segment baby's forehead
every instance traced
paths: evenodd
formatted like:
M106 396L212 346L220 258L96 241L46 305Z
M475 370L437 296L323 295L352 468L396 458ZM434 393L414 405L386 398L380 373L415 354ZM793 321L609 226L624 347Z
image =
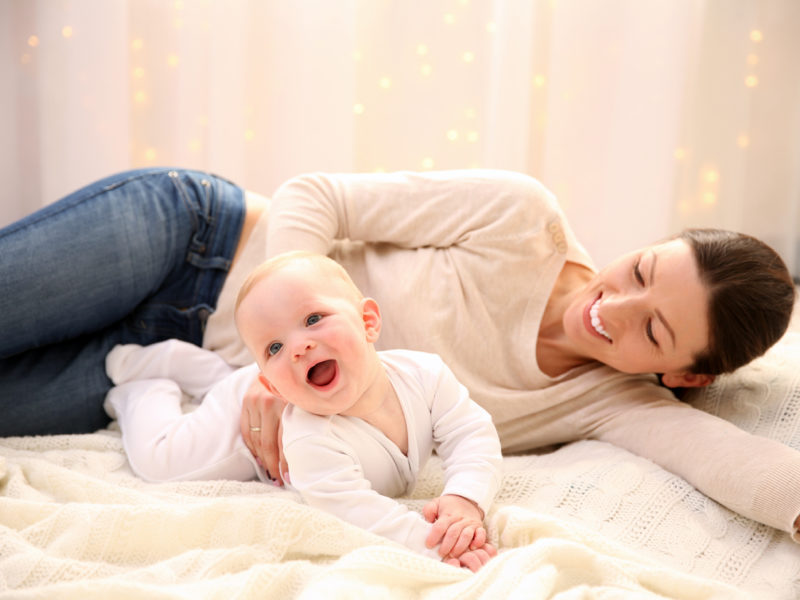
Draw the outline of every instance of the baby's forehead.
M282 265L264 276L261 282L264 290L274 289L273 286L291 286L300 293L309 296L332 299L344 299L355 303L360 300L361 294L357 287L342 273L326 264L308 260L300 260Z

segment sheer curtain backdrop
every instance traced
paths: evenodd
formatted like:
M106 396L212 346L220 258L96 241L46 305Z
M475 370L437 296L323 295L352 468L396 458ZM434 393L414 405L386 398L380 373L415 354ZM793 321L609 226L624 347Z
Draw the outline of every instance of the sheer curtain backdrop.
M721 226L749 232L773 244L797 273L800 173L800 1L787 0L0 0L0 171L5 185L0 205L0 227L90 181L119 170L150 165L184 166L211 170L268 196L286 178L307 171L376 171L492 167L523 171L540 179L557 194L579 236L601 267L616 255L687 226Z

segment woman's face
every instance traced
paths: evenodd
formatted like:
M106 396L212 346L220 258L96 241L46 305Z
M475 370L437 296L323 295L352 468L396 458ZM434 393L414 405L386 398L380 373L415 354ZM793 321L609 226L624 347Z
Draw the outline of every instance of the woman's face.
M683 373L694 361L694 356L705 349L708 341L707 292L700 280L696 263L690 246L682 240L676 239L624 255L599 272L573 300L565 313L563 321L565 331L575 350L581 355L604 363L623 372L634 373Z

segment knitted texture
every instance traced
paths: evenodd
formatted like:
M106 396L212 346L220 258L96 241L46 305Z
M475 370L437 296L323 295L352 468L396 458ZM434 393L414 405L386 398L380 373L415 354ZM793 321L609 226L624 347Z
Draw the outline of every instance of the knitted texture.
M580 441L547 453L505 457L503 485L487 518L491 541L501 550L477 575L436 562L303 504L296 493L257 482L208 481L149 484L134 477L127 463L118 434L113 428L92 434L0 439L0 598L80 599L135 598L361 598L683 598L766 598L778 600L800 598L800 549L789 535L740 517L699 493L687 483L649 461L603 442ZM800 448L800 334L789 333L768 355L687 398L693 405L723 417L752 432ZM442 490L441 461L433 456L412 494L400 500L416 511Z

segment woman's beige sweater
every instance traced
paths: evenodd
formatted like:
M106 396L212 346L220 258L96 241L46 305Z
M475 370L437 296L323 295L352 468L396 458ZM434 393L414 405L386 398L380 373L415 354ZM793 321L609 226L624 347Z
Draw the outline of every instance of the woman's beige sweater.
M377 299L384 317L379 349L405 348L438 353L467 387L474 399L491 413L506 452L517 452L587 438L607 441L649 459L686 479L702 492L743 515L793 533L793 522L800 512L800 453L777 442L748 434L728 422L681 403L651 375L627 375L600 364L584 365L555 378L545 375L536 363L536 340L546 302L566 260L593 268L593 263L572 232L553 195L532 177L503 171L467 170L445 172L341 175L313 174L294 178L277 190L223 289L217 312L210 319L203 344L238 366L251 360L238 338L232 320L233 302L243 279L262 259L290 249L305 249L328 254L345 266L364 293Z

